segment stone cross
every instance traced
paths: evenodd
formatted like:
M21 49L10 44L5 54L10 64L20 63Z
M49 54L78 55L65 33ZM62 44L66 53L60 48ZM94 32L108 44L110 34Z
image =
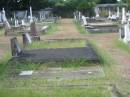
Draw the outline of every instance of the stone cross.
M125 8L122 8L122 22L121 20L122 24L126 23L126 15Z
M11 45L12 55L13 57L17 57L22 51L22 49L21 49L16 37L14 38L12 38L11 41Z

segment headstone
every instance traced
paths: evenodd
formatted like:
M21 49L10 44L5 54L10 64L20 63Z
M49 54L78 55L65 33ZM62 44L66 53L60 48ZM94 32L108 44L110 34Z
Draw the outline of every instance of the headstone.
M109 10L109 14L108 19L111 19L112 15L111 14L111 10Z
M3 23L5 31L5 35L8 35L10 33L11 27L9 23L7 22L9 21L6 21Z
M30 23L34 22L33 21L32 11L32 7L30 5Z
M11 27L6 17L4 8L3 7L2 14L2 20L4 27L5 31L5 35L6 35L11 31L8 31L12 28Z
M99 14L99 8L95 7L95 11L96 17L100 17Z
M15 38L12 38L11 41L11 45L12 55L13 57L17 57L19 53L20 54L22 51L19 44L18 43L16 36Z
M38 33L35 22L32 22L31 25L31 31L32 39L35 41L40 41L40 36L39 38Z
M122 24L126 23L126 15L125 8L122 8Z
M23 26L27 26L26 25L23 19L21 21L21 25Z
M31 36L30 37L29 33L24 33L23 36L23 43L24 47L27 45L32 43Z
M37 28L35 22L32 22L31 25L31 32L32 36L38 36Z
M83 26L87 26L87 21L85 16L82 16L83 24Z
M2 21L2 15L0 11L0 24Z
M79 12L78 16L79 14L78 19L80 22L81 18L81 12Z
M120 30L120 39L123 40L124 43L128 43L130 40L130 29L129 24L124 24L122 28Z
M117 18L120 18L120 9L121 8L117 7Z
M4 7L2 10L2 20L3 22L7 21L7 18L6 17Z

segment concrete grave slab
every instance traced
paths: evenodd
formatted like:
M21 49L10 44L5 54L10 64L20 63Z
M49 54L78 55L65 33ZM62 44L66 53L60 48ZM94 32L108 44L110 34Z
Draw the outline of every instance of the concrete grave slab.
M99 66L93 66L89 67L83 67L76 69L72 69L56 68L49 68L45 70L39 71L33 71L35 72L31 71L25 71L20 74L23 76L24 76L28 75L33 77L40 78L38 77L43 78L49 80L56 80L56 79L60 80L64 80L67 79L65 80L72 79L86 79L98 77L104 77L105 75L103 69Z

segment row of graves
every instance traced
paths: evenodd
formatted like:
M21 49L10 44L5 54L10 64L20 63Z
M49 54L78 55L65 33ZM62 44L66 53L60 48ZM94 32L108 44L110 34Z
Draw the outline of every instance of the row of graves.
M49 26L47 25L50 23L56 23L58 19L57 15L55 18L52 14L52 10L51 12L52 9L48 8L44 10L42 10L35 12L37 11L32 11L32 7L30 7L29 11L14 11L13 14L13 18L11 17L5 17L7 16L5 11L3 7L2 11L0 13L0 24L1 28L4 28L5 30L5 35L18 35L25 32L30 32L31 28L31 25L35 25L35 22L38 26L37 27L39 32L44 31L46 31L47 30Z
M128 8L124 7L121 8L117 6L116 10L110 10L110 8L107 10L108 14L108 16L106 17L101 17L99 14L99 9L98 7L100 6L96 7L95 8L95 17L87 17L80 12L78 11L74 12L74 19L79 22L80 22L83 27L85 27L86 31L92 33L98 33L113 32L119 32L120 41L121 39L124 43L128 43L130 40L130 24L129 26L130 20L130 12L127 10L126 9ZM105 6L103 5L99 5L103 7Z
M58 61L69 60L82 59L93 62L99 62L99 60L98 56L95 52L91 45L87 44L85 47L77 48L70 48L46 49L40 49L26 50L25 47L26 46L29 44L31 44L35 41L44 41L40 39L40 33L38 32L42 32L45 31L49 29L49 26L47 25L41 27L40 23L55 23L60 19L59 17L55 17L50 15L51 13L50 8L45 10L40 10L39 13L39 18L33 16L32 6L31 8L30 6L29 12L25 11L26 12L16 12L14 13L14 17L15 18L7 19L6 14L4 8L3 9L1 12L1 24L4 25L5 33L6 36L13 36L10 41L11 41L11 45L12 57L11 62L13 61L22 62L41 63L47 61ZM20 34L23 39L23 48L18 41L17 34L19 35L18 33L14 33L15 28L16 29L22 34ZM29 17L28 15L29 13ZM38 23L38 27L37 25ZM19 17L21 18L18 18Z

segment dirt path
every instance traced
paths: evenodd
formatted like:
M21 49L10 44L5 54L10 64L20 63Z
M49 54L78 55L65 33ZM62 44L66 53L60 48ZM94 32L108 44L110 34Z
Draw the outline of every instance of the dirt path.
M43 36L43 39L75 39L83 37L84 36L80 34L77 29L73 22L73 19L64 19L60 20L60 21L58 25L58 31L52 35L49 35Z

